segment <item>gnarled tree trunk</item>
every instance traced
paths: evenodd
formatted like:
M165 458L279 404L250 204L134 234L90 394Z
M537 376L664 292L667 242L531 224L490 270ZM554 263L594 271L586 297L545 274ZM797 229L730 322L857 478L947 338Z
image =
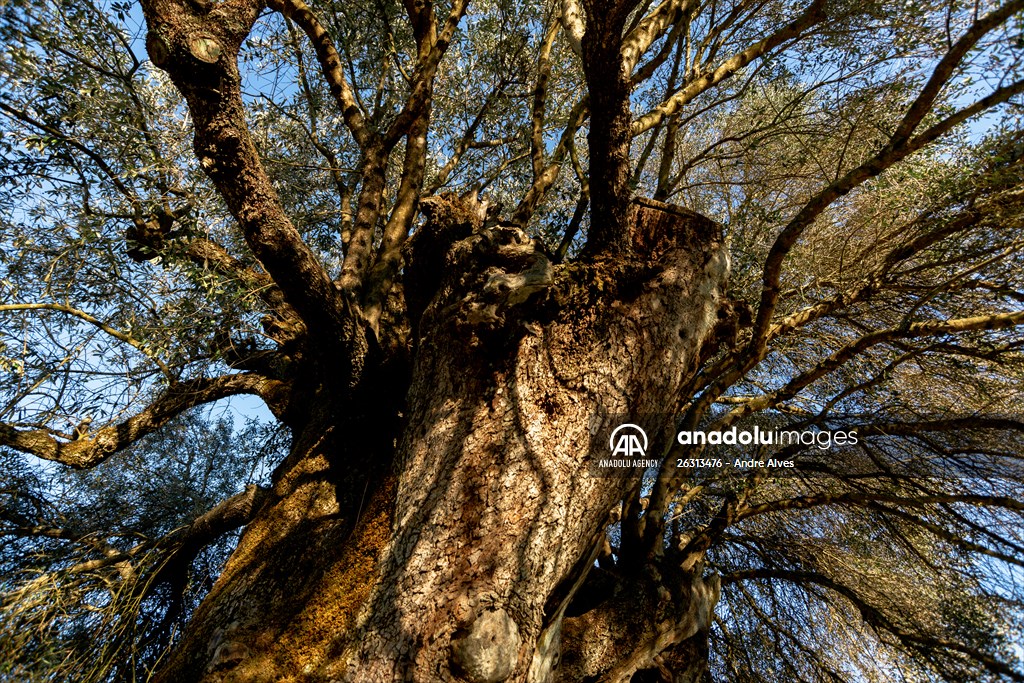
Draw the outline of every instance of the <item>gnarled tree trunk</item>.
M316 405L275 481L274 499L252 524L159 680L166 681L474 681L629 680L635 671L663 666L662 651L696 651L689 640L705 629L718 589L692 574L683 585L664 585L655 571L588 576L604 538L610 512L640 477L633 469L597 471L595 459L607 454L609 432L628 415L655 416L691 372L715 321L729 268L717 226L698 216L654 203L632 205L630 254L555 267L519 229L485 228L455 199L447 196L428 208L432 219L409 255L406 287L420 287L419 275L443 268L446 274L417 322L418 336L401 426L394 435L369 435L382 420L364 419L390 406L363 405L361 420L338 412L325 385L310 403ZM646 423L653 451L664 444L672 425L654 416ZM430 254L444 254L445 263L416 263Z

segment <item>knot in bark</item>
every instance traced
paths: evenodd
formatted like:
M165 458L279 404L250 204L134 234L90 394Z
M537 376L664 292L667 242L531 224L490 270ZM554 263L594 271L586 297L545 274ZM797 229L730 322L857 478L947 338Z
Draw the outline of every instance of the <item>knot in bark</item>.
M410 240L406 253L405 290L410 319L417 328L421 317L453 321L457 324L495 328L504 325L509 311L550 285L555 277L553 265L538 243L518 227L510 225L485 226L483 214L453 195L441 195L424 201L421 207L428 221Z
M482 231L480 244L484 245L485 254L489 256L486 260L494 264L485 270L486 280L482 289L483 298L509 306L513 306L523 302L532 294L541 290L553 281L553 266L545 254L538 249L536 243L520 229L511 227L497 227Z
M457 244L452 250L451 259L455 262L464 264L463 271L465 275L451 293L454 297L462 297L454 302L461 311L460 321L474 326L497 327L504 325L511 309L523 303L533 295L548 287L554 280L554 269L550 260L537 243L518 227L504 225L486 228Z
M452 661L462 673L465 678L473 683L499 683L508 679L515 668L521 643L518 627L515 622L501 607L485 611L476 617L466 630L458 632L452 642Z
M190 38L188 42L189 51L194 58L202 62L209 64L213 64L217 62L221 55L223 50L220 44L214 37L207 35L197 35Z

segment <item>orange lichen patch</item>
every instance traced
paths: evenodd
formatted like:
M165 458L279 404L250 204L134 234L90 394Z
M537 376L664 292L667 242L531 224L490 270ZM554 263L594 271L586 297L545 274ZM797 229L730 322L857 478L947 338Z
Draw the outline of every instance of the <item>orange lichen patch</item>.
M395 481L389 477L377 490L352 534L338 554L325 549L325 559L334 555L315 591L302 610L282 634L275 650L290 660L281 670L299 671L304 673L302 680L315 680L316 673L332 654L332 645L342 639L351 627L360 608L368 598L375 583L377 562L390 537L392 512L394 507Z
M235 568L245 568L262 565L266 560L267 547L284 538L299 525L320 518L327 518L336 513L337 507L334 501L333 486L326 481L330 466L328 459L324 454L319 453L305 456L274 485L274 494L279 500L246 528L220 581L225 584Z

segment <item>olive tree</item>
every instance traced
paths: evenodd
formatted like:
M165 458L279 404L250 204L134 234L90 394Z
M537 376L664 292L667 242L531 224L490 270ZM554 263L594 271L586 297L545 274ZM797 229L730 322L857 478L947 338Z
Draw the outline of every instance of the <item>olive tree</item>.
M1 357L5 377L0 433L11 475L0 533L50 550L31 570L73 586L83 562L99 586L76 594L122 616L105 638L134 644L88 675L97 680L148 670L156 681L530 681L1021 680L1021 475L1021 124L1023 3L857 3L840 0L571 0L525 3L411 0L307 5L301 0L142 0L140 7L54 1L4 6ZM54 473L101 468L115 474L131 452L156 469L167 451L200 449L218 485L187 480L209 509L175 510L131 537L112 519L63 538L47 515ZM271 471L263 480L216 446L240 438L191 422L197 446L159 439L204 406L242 395L258 399L291 437L285 454L251 445ZM772 454L801 464L788 473L707 465L724 452L675 438L679 432L722 433L745 426L855 432L857 441L832 452L798 441ZM22 641L20 670L42 677L82 649L73 615ZM643 467L601 467L614 428L639 422L649 437ZM4 613L22 619L38 588L17 562L3 581ZM88 493L75 487L60 509L87 505ZM176 500L166 478L146 500Z

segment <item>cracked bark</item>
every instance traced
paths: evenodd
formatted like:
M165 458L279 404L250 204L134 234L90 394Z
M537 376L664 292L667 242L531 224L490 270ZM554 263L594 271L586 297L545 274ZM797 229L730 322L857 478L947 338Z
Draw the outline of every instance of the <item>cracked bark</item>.
M565 615L601 540L609 510L634 486L639 473L626 470L595 476L592 460L606 453L609 433L627 415L656 415L694 372L724 294L729 265L718 225L658 202L628 203L629 81L618 55L629 3L595 3L587 13L601 25L584 35L583 53L592 97L593 226L588 261L553 266L540 248L516 228L483 228L471 208L445 197L435 209L438 230L421 231L443 241L412 254L403 288L410 293L415 356L410 370L396 345L373 345L353 300L331 281L282 211L245 127L235 59L261 5L239 0L199 8L172 0L144 2L152 60L170 73L194 114L196 154L237 219L253 252L309 331L294 359L288 414L295 436L293 451L276 470L271 491L179 644L157 676L157 681L382 681L549 681L558 676L563 624L593 643L604 635ZM617 650L621 660L591 673L616 681L665 664L663 655L705 628L712 594L697 573L670 587L655 572L639 583L657 609L636 630L638 647ZM667 443L672 425L657 416L646 426L655 443ZM410 280L425 257L423 273L442 272L440 279ZM609 85L600 72L608 64L620 64ZM352 242L346 265L361 252ZM429 57L444 51L441 37Z
M724 252L717 225L654 203L630 208L632 257L557 266L540 284L523 273L537 270L521 232L480 230L454 242L445 255L447 275L423 312L403 422L393 453L387 439L366 434L359 421L324 407L300 430L294 451L277 475L270 502L251 525L179 648L158 679L162 681L555 681L561 653L562 611L551 605L569 596L603 531L608 513L637 477L629 470L595 477L591 460L606 453L608 435L624 414L658 414L660 397L675 391L692 372L725 287ZM709 611L692 600L700 576L676 588L646 581L646 599L662 600L658 619L637 627L643 649L622 652L624 669L597 672L617 676L659 666L655 658L700 631ZM580 649L573 636L587 630L578 617L567 618L566 648ZM671 424L650 424L652 439L666 439ZM585 638L591 648L603 637L599 628ZM451 348L464 349L459 363L452 363ZM505 289L486 286L499 281L519 283ZM534 287L524 301L515 287Z

